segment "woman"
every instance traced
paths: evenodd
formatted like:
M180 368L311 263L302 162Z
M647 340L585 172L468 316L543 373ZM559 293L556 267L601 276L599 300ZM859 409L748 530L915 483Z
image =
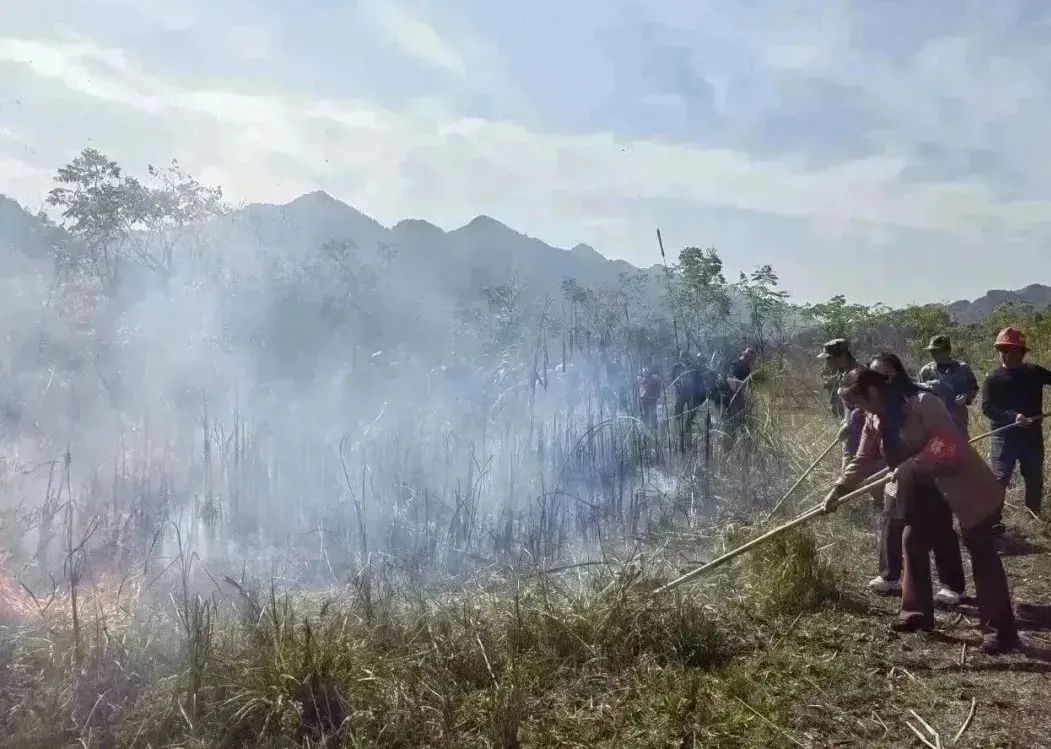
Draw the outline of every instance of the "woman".
M965 581L959 544L953 525L952 511L932 481L919 481L913 488L914 505L920 508L917 522L928 522L934 557L942 587L934 595L934 601L950 606L958 605L965 590ZM869 583L869 588L885 593L901 593L902 537L906 522L905 503L899 499L896 484L891 483L886 488L880 520L879 552L880 556L880 574ZM871 368L883 375L907 397L923 391L932 392L931 388L912 381L898 355L888 352L880 352L870 363Z
M903 534L904 564L901 611L894 629L901 631L931 630L935 624L929 554L933 546L930 502L917 495L917 486L933 481L959 520L963 538L970 552L981 623L993 631L983 638L981 649L988 654L1004 653L1018 646L1019 640L1004 569L995 549L992 528L1004 491L984 461L959 432L941 400L933 394L892 384L885 376L868 367L849 372L840 389L846 403L865 411L866 417L859 449L825 501L825 511L833 511L842 496L860 486L882 460L889 466L906 507L906 526Z

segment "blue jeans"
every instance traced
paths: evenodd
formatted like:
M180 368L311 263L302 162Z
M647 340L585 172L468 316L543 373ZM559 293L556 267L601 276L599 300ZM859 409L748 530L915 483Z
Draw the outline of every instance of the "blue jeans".
M1043 483L1044 446L1042 437L1006 432L1008 433L992 436L990 448L990 461L992 470L1002 485L1007 487L1017 464L1025 484L1025 501L1028 508L1035 512L1039 512L1042 504Z

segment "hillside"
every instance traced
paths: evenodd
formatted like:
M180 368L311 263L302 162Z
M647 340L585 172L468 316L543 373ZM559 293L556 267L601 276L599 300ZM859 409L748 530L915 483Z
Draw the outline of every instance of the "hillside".
M285 205L253 204L225 216L214 235L228 253L243 250L242 263L262 254L283 257L308 252L329 241L351 240L363 260L375 261L384 256L416 292L456 300L475 294L481 285L506 283L513 275L527 293L557 295L562 279L574 276L581 284L597 288L612 288L620 281L621 274L638 272L638 268L622 260L609 260L585 244L569 250L555 247L521 233L488 216L478 216L465 225L447 232L429 222L408 218L389 228L320 190L302 196ZM643 272L655 279L659 278L655 268Z
M1040 284L1032 284L1022 289L1013 291L1003 290L991 290L973 301L962 300L951 303L946 308L953 320L961 324L974 324L982 322L999 307L1010 304L1023 305L1030 305L1039 311L1051 307L1051 287Z

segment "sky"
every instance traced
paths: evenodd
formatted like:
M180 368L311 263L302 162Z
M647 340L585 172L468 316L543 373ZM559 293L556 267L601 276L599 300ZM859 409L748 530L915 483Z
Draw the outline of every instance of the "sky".
M91 145L136 174L174 158L204 182L221 185L231 203L283 202L320 188L388 225L412 216L452 229L483 213L556 246L591 245L606 255L647 267L659 260L654 228L660 227L670 254L688 245L717 246L731 275L769 262L796 300L817 301L841 293L858 302L898 304L975 298L988 290L1051 281L1051 7L1045 0L855 0L705 0L532 2L372 0L210 0L0 0L0 190L34 210L42 206L56 169Z

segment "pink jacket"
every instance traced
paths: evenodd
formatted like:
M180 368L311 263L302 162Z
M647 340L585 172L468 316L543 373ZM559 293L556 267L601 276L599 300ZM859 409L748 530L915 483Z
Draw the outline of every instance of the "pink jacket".
M1004 490L985 462L960 432L942 401L934 394L922 392L907 399L900 437L901 452L899 470L905 477L898 485L907 493L909 480L933 481L959 519L962 529L969 529L989 519L999 510L1004 498ZM880 417L869 413L865 419L860 445L855 456L846 467L837 484L845 489L851 490L863 484L865 479L880 469L887 457L882 453Z

